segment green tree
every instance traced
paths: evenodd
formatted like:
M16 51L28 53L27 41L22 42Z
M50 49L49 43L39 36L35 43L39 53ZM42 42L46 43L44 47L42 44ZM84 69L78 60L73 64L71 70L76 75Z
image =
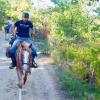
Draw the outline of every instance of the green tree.
M59 64L61 64L65 66L64 64L66 63L73 67L73 68L76 74L82 78L86 75L88 74L89 79L88 83L90 87L90 89L95 89L99 87L100 83L99 77L100 77L99 73L100 71L100 66L99 61L100 63L99 55L100 51L99 47L100 27L100 20L99 16L89 16L88 12L84 10L83 5L87 6L89 2L89 1L85 3L86 2L81 2L81 0L78 0L78 2L72 3L66 6L60 6L53 9L50 9L50 15L48 15L48 19L50 20L47 28L51 29L50 30L50 34L48 37L49 45L50 43L52 53L51 54L52 58Z
M7 0L1 0L0 3L0 28L4 23L4 22L7 17L6 10L7 12L8 6L7 8L8 3Z
M9 0L9 6L10 4L9 10L7 14L13 17L14 21L16 19L20 19L22 15L22 13L26 11L31 12L29 11L33 8L32 7L30 0Z

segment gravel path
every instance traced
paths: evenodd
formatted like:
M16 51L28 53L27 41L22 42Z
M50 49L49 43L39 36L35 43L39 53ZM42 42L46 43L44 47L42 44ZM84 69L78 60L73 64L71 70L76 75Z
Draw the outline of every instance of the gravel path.
M35 69L32 69L32 74L28 76L28 79L26 85L24 87L25 91L26 91L24 95L23 96L23 100L68 100L63 94L61 90L60 89L59 81L57 76L56 73L56 67L55 67L51 64L52 62L50 58L46 56L40 55L39 58L36 59L37 64L38 62L39 68ZM10 59L7 59L5 56L5 50L8 45L7 41L4 38L4 34L2 33L0 33L0 100L18 100L18 86L16 84L17 77L15 69L11 70L8 67L10 63Z

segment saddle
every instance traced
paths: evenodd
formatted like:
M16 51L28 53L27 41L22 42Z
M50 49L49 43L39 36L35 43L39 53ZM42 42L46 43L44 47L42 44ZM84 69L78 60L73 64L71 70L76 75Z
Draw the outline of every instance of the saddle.
M16 40L16 36L12 36L9 42L9 43L11 46L7 47L6 50L6 56L7 58L11 58L11 56L10 49L15 40Z
M10 46L6 48L6 56L7 58L11 58L11 55L10 50L11 46Z

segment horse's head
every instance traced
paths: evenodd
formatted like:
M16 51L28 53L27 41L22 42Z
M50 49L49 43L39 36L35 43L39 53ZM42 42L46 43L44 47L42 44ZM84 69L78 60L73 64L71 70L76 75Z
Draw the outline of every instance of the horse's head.
M24 71L28 71L30 66L31 63L32 65L32 54L30 49L32 45L33 44L29 44L25 42L21 42L20 44L19 42L18 48L20 60L19 62L21 63L22 67L22 68Z

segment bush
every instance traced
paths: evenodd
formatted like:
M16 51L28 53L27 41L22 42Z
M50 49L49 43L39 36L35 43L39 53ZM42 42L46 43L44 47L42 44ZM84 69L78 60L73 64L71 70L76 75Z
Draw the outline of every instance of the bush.
M69 71L64 68L59 70L61 71L60 75L60 80L62 87L62 89L67 96L74 100L98 100L100 99L96 99L96 92L91 91L90 87L89 86L86 81L87 80L83 80L81 77L74 74L73 74Z

